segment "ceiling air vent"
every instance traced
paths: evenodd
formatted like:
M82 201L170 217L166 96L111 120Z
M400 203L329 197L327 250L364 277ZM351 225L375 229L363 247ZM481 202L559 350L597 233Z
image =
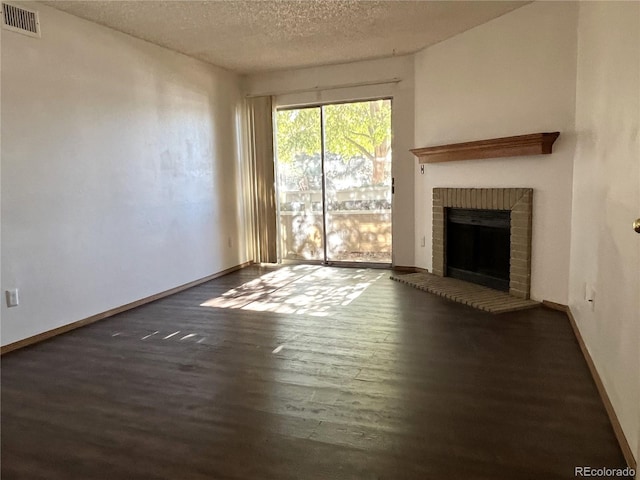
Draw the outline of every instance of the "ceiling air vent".
M1 2L2 16L2 27L6 29L34 37L40 37L40 27L38 17L38 13L39 12Z

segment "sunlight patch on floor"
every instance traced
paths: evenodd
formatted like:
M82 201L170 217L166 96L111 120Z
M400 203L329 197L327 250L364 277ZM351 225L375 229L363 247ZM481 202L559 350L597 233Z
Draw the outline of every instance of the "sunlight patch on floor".
M370 285L385 274L381 271L362 269L348 269L303 265L298 265L279 269L228 291L218 297L210 299L200 305L204 307L241 309L255 311L291 314L304 314L314 316L328 316L336 307L348 305L361 295Z

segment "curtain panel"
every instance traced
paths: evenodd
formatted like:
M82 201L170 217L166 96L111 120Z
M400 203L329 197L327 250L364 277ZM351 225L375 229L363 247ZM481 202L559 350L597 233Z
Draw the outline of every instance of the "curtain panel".
M276 207L273 126L273 106L272 97L268 96L247 98L249 131L249 150L252 178L255 243L255 261L262 263L277 263L277 216Z

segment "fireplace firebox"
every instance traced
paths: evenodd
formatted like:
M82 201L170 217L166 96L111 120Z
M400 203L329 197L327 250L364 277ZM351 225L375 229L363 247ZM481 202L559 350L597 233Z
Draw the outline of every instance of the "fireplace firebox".
M525 299L530 299L532 247L533 188L433 188L432 246L432 273L439 276L447 276L450 261L446 255L447 250L458 248L466 251L470 249L446 244L449 238L446 234L447 228L464 228L458 221L448 225L447 210L452 209L491 211L507 211L510 216L509 239L509 260L508 291L510 295ZM475 235L500 237L497 243L506 243L504 232L500 233L480 229ZM506 263L502 253L498 255L493 252L492 269L497 265L504 267ZM470 263L469 259L462 259L465 264ZM479 270L486 270L485 266L481 265ZM491 276L495 276L495 272L489 272ZM455 269L456 265L450 265Z
M504 291L509 291L510 255L510 210L495 210L446 208L446 275L452 277Z

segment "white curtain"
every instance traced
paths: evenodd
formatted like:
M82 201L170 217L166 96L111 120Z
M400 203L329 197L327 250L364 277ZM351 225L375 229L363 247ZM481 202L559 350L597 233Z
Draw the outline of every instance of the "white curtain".
M273 132L273 109L272 96L248 98L247 103L248 107L249 149L251 164L254 209L255 261L262 263L277 263L277 224Z

